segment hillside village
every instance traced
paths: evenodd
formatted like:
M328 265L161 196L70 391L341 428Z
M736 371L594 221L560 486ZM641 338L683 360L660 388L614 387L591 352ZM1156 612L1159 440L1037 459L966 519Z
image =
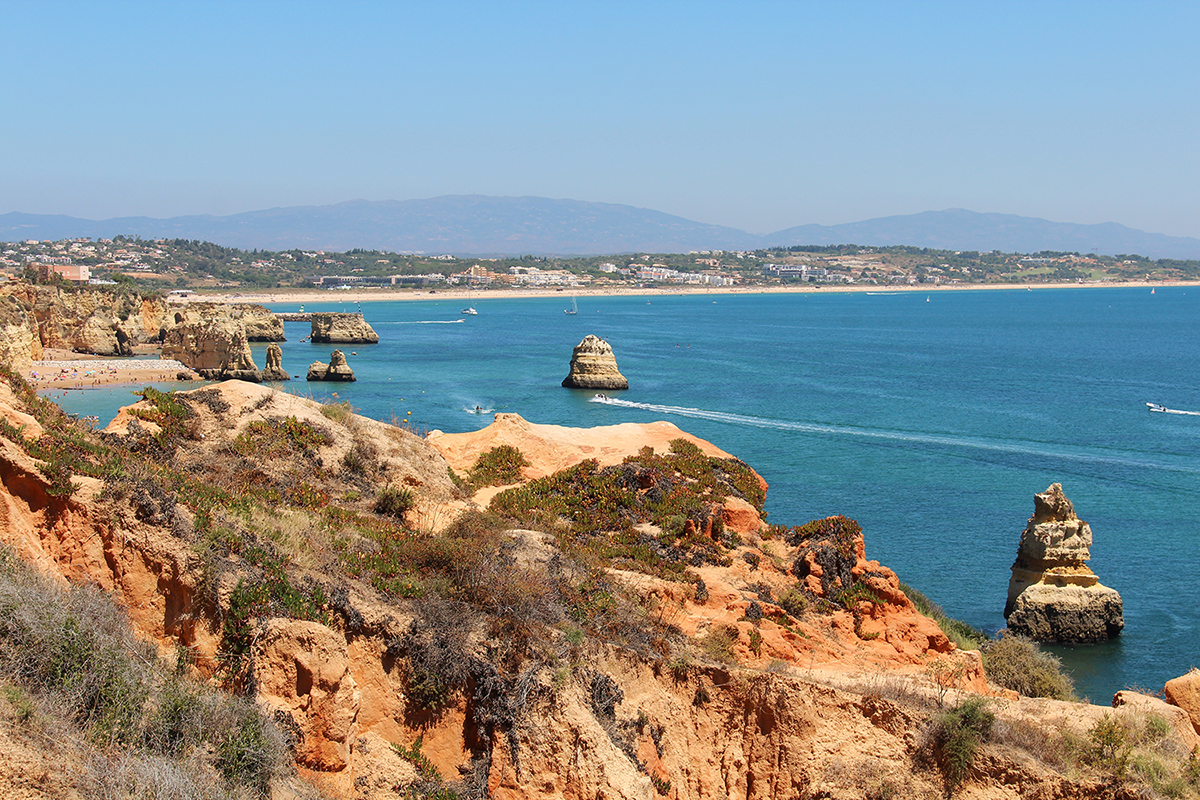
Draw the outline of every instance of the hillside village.
M1031 255L948 251L909 247L818 246L752 251L696 251L674 254L627 254L592 257L521 256L488 258L356 250L340 253L321 251L247 251L194 240L118 237L111 239L30 240L0 244L0 277L97 285L135 285L142 291L200 290L209 291L294 287L309 288L376 288L394 290L435 290L439 286L468 286L482 290L492 288L598 289L641 286L762 287L792 284L889 286L902 285L950 286L995 283L1081 283L1200 279L1200 261L1150 260L1136 255L1107 256L1046 252Z

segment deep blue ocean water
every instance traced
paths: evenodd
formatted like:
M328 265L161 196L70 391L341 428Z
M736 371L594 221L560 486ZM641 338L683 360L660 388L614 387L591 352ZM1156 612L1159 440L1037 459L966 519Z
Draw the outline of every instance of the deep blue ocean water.
M441 300L364 303L361 307L382 342L343 348L359 381L352 384L307 384L302 377L312 360L326 361L333 347L300 342L309 324L288 322L283 365L302 378L288 389L324 401L335 393L369 417L406 420L417 430L467 431L488 425L493 411L516 412L532 422L584 426L665 419L747 461L770 483L767 506L771 522L791 525L840 512L861 522L868 552L957 617L991 632L1002 627L1009 571L1036 493L1059 481L1095 537L1090 567L1124 597L1125 634L1108 645L1052 648L1073 671L1080 693L1102 703L1129 685L1154 689L1200 662L1200 584L1196 570L1200 516L1200 416L1148 413L1145 402L1200 412L1200 288L1145 289L769 294L581 298L577 316L564 315L570 296L517 300L476 298L477 317L461 315L462 301ZM608 340L631 387L612 403L592 402L595 392L561 389L573 347L589 332ZM75 391L63 401L70 411L92 414L101 394ZM355 311L358 305L334 300L305 310ZM263 365L265 345L254 347L256 363Z

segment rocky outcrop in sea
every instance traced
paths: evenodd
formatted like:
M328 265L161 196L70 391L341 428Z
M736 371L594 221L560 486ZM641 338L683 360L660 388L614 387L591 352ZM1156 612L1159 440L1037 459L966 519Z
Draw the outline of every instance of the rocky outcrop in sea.
M238 379L257 383L262 381L262 375L253 360L244 326L240 320L226 318L199 322L187 322L173 326L165 335L162 348L163 358L174 358L195 371L202 377L209 380Z
M344 353L340 350L333 350L329 364L324 364L319 361L313 362L308 369L307 376L307 381L335 381L352 382L356 380L353 371L347 364Z
M361 313L313 313L311 320L311 342L316 343L362 344L379 342L379 336L365 320Z
M1013 565L1005 614L1010 630L1040 642L1099 642L1118 636L1124 627L1122 599L1117 591L1099 583L1099 579L1086 564L1090 557L1092 533L1089 525L1077 517L1060 484L1054 483L1045 492L1035 495L1035 511L1021 537L1016 561Z
M588 334L573 350L569 373L562 383L563 387L572 388L614 390L624 390L629 388L628 380L620 373L611 345L606 341L594 335Z
M262 380L272 382L285 381L290 379L290 375L281 367L282 353L282 348L276 343L272 342L268 347L266 353L266 361L265 366L262 372Z

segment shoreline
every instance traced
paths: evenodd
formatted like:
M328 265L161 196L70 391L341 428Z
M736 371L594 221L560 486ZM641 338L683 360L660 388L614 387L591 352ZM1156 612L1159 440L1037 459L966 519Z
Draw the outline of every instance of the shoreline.
M24 376L36 390L87 390L129 385L143 385L147 383L166 383L178 381L180 372L193 372L177 360L156 358L150 359L134 359L123 356L107 357L46 348L41 359L34 361Z
M433 292L413 289L363 288L346 290L280 289L262 292L225 294L192 294L181 302L212 302L230 304L253 304L422 301L447 299L481 301L489 299L518 299L588 297L711 295L716 296L777 294L823 294L866 293L889 294L904 292L1007 291L1034 291L1050 289L1088 289L1143 288L1200 286L1200 281L1143 281L1125 282L1014 284L898 285L825 285L704 287L687 285L654 287L608 287L469 289L462 287L437 288Z

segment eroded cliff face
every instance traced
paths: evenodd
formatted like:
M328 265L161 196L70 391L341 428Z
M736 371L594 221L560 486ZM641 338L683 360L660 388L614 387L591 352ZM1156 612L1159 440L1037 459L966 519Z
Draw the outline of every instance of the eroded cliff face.
M236 379L258 383L262 381L262 374L253 360L245 328L241 320L213 318L196 322L183 322L172 326L166 333L162 345L162 358L175 359L209 380Z
M255 342L277 342L286 340L283 323L275 314L265 307L258 304L238 303L189 302L171 307L167 326L189 323L201 323L222 322L233 320L241 323L245 331L247 340Z
M557 570L580 570L562 585L581 588L588 609L616 616L611 580L636 598L636 626L624 629L618 643L585 633L569 616L547 625L518 625L519 617L486 614L463 600L386 596L365 580L336 579L319 549L287 566L294 585L324 586L314 619L296 619L268 610L249 620L248 663L257 700L287 721L301 774L334 797L381 798L439 779L458 782L464 793L504 798L792 798L939 797L945 785L921 729L941 694L988 690L975 655L958 653L933 623L915 612L890 570L866 558L862 532L840 517L790 529L767 529L751 508L727 563L697 567L705 588L625 570L573 567L554 536L538 531L509 530L480 563L507 585L532 591ZM201 532L188 498L170 495L145 478L111 483L76 475L74 492L65 497L17 440L0 435L0 537L27 559L70 580L93 581L118 596L137 628L167 650L186 645L198 670L213 676L239 581L251 579L254 556L235 542L225 551L213 548L235 521L206 513ZM121 413L107 434L165 464L171 424L183 432L173 467L219 486L244 484L261 494L304 483L318 515L249 512L253 526L300 554L295 531L308 525L314 543L332 549L335 534L318 523L336 516L325 495L360 509L351 495L374 483L410 487L417 504L406 510L415 542L436 542L435 529L467 505L439 452L409 433L264 387L234 381L188 394L184 425L149 400ZM1103 783L1064 777L1027 757L997 746L979 760L961 797L1103 797ZM992 696L1000 717L1041 730L1088 730L1103 708ZM275 455L258 462L231 460L230 453L279 443L254 438L274 421L284 435L303 438L305 473ZM546 470L563 458L548 442L572 440L576 455L599 443L570 430L533 435L526 443ZM0 386L0 414L31 440L44 432L7 386ZM804 613L777 602L798 586L816 607L840 598L839 611ZM349 469L373 449L370 472L353 484ZM841 593L857 585L871 590L849 603ZM364 539L362 556L377 559L385 552ZM930 679L950 675L948 687Z
M91 289L68 291L52 286L37 286L19 282L14 282L0 287L0 294L20 301L31 315L40 347L63 349L99 355L130 355L134 344L156 342L160 332L167 323L168 309L164 301L134 294L112 293ZM41 355L30 354L34 360Z
M35 319L30 306L23 299L11 296L0 296L0 363L7 363L17 372L24 373L29 370L33 361L41 359L43 350Z

